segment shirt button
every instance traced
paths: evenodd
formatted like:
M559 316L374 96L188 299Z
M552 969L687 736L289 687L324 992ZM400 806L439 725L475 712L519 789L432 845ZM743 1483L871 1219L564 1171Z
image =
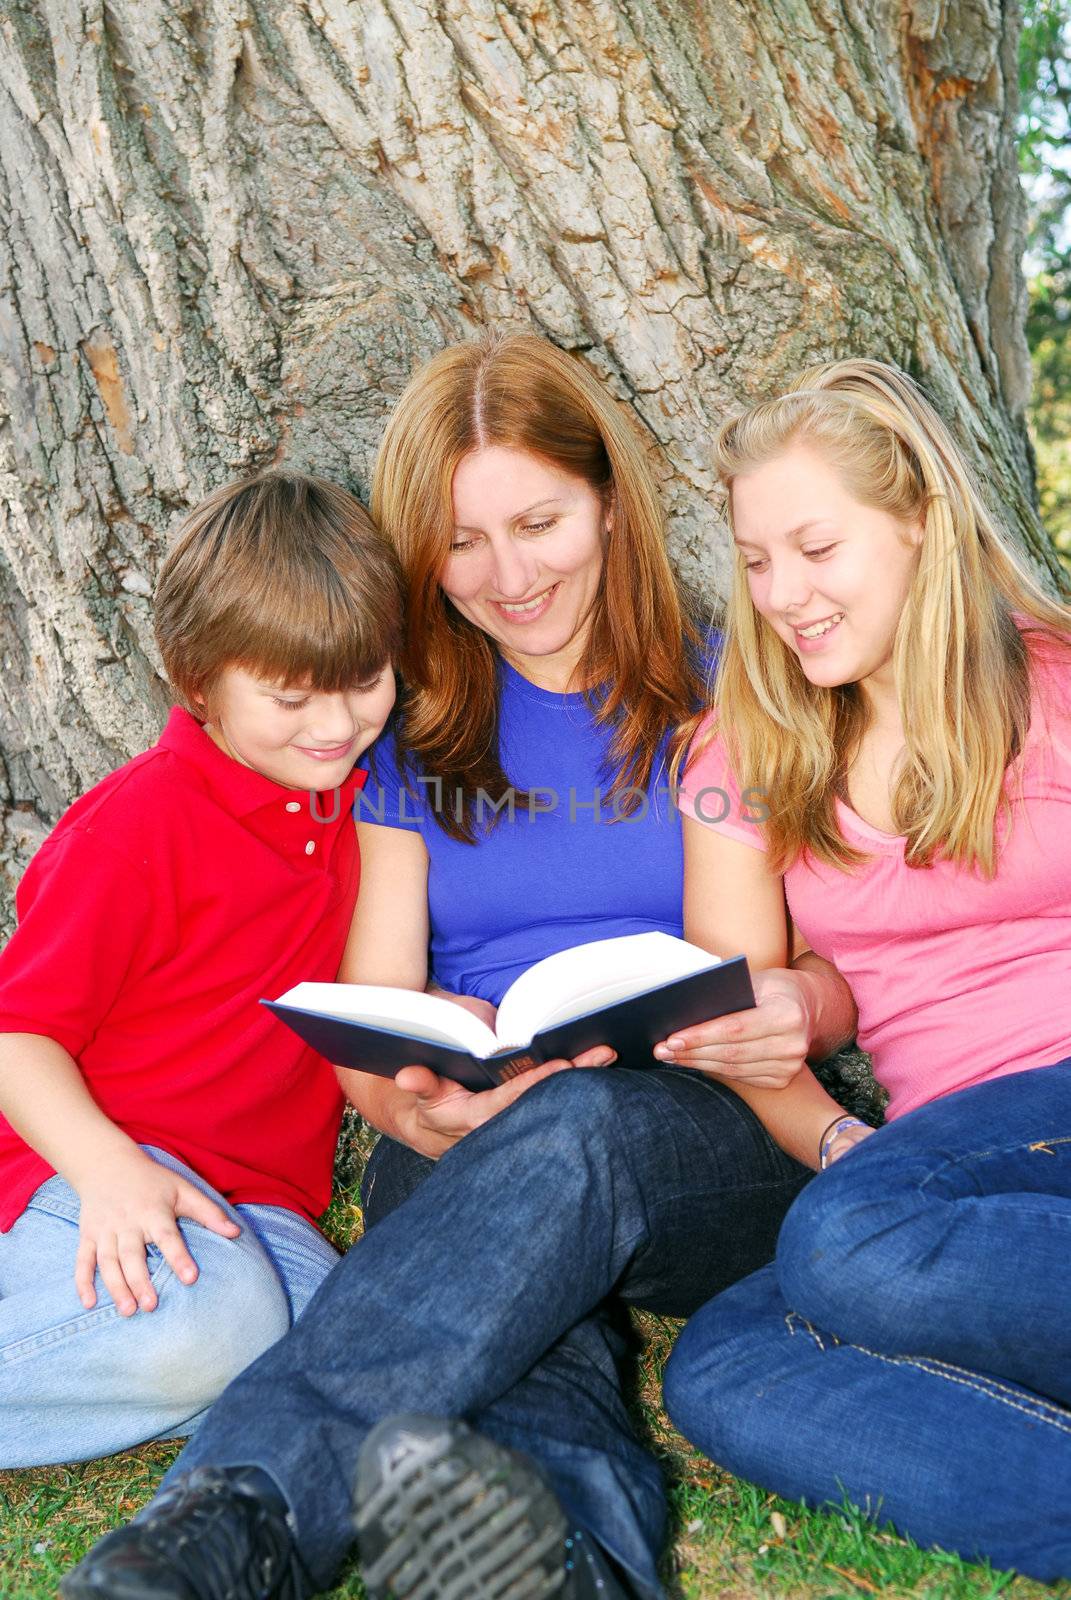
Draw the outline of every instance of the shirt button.
M306 855L311 855L315 849L315 842L310 840L306 843L305 850Z
M285 808L288 812L295 813L301 810L300 802L294 801L286 803Z

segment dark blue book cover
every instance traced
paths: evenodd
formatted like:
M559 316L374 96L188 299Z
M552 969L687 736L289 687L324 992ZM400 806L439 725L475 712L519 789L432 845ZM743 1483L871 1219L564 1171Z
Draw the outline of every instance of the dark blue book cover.
M616 1050L622 1065L657 1065L652 1047L676 1030L755 1005L746 958L741 956L709 969L667 983L537 1032L531 1040L481 1059L462 1048L346 1018L269 1001L261 1002L332 1064L391 1077L404 1065L420 1064L473 1090L490 1088L531 1067L553 1059L572 1058L595 1046L607 1045Z

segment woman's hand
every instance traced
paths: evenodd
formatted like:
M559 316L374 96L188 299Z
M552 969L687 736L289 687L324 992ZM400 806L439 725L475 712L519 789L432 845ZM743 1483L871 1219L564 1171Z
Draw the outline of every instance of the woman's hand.
M158 1298L149 1276L145 1247L155 1244L181 1283L190 1285L199 1274L176 1223L178 1216L188 1217L223 1237L234 1238L241 1231L225 1211L191 1182L133 1147L129 1153L110 1159L102 1173L80 1186L80 1240L75 1263L75 1287L85 1309L96 1306L95 1271L99 1273L121 1316L155 1310Z
M678 1031L653 1050L657 1060L703 1071L723 1079L760 1088L785 1088L804 1067L812 1038L811 992L806 975L791 969L773 968L753 974L756 1007Z
M493 1030L496 1028L497 1008L490 1002L477 997L464 995L444 990L432 980L427 987L427 992L435 997L450 1001L469 1012Z
M616 1053L608 1047L597 1047L572 1060L555 1060L523 1072L496 1088L474 1092L421 1066L408 1066L399 1070L394 1079L395 1088L405 1092L402 1104L394 1108L394 1136L423 1155L436 1159L466 1134L506 1108L537 1083L564 1070L606 1066L616 1059Z

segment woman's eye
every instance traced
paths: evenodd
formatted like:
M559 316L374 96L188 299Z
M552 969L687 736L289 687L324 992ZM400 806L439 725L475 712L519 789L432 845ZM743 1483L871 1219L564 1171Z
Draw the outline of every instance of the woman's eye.
M744 561L745 569L749 572L754 573L762 571L768 564L767 558L757 558L749 561Z
M453 540L450 546L451 553L463 551L470 548L475 544L475 540L471 539Z
M548 530L555 524L556 518L550 518L540 522L523 525L522 531L528 534L537 534Z
M830 554L836 548L835 544L830 544L826 546L808 549L803 552L808 558L816 558L820 559Z

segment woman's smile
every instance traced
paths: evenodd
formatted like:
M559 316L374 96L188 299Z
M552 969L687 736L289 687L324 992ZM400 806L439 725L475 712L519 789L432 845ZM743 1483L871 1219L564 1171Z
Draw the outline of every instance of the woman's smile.
M490 602L497 607L508 621L523 625L531 622L544 615L561 585L560 581L525 601L511 601L499 600Z

